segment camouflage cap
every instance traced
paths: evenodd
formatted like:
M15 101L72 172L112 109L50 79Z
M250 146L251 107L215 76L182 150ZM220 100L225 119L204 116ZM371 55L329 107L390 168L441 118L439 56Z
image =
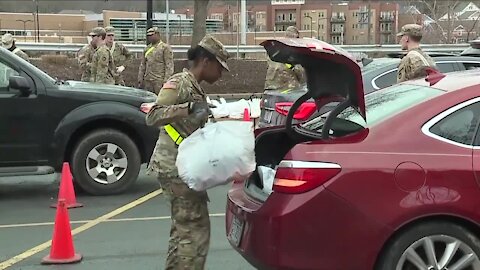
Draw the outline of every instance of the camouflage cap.
M97 27L93 28L91 32L88 34L91 36L97 36L106 34L106 32L104 28L102 27Z
M289 26L286 30L286 36L291 38L295 38L299 37L299 32L297 28L298 27L293 26Z
M422 37L423 35L423 30L421 25L415 24L407 24L402 27L400 32L397 35L398 37L406 35L411 36L418 37Z
M112 26L108 26L106 27L105 28L105 32L108 34L115 34L115 28Z
M229 54L222 43L214 37L211 35L206 35L199 43L198 45L202 47L211 53L216 56L217 61L228 71L230 71L226 61L228 60L229 56Z
M7 49L11 48L13 44L14 40L14 39L12 35L13 34L7 33L1 37L1 41L2 47L6 48Z
M160 31L158 27L152 27L148 29L146 35L148 36L152 35L156 33L160 33Z

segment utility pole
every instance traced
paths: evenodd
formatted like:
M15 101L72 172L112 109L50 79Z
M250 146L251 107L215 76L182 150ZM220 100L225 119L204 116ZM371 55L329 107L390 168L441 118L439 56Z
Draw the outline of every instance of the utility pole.
M169 5L169 0L166 0L166 43L169 44L169 37L170 33L169 26L169 12L170 14Z
M247 23L247 19L246 4L246 0L241 0L241 11L240 15L241 21L241 43L242 45L246 45L246 39Z
M367 44L371 44L371 27L370 29L371 23L371 2L372 1L368 0L368 4L367 11L368 12L367 17L367 24L368 22L367 29L368 32L367 37Z
M153 5L153 0L147 0L147 19L146 30L152 27L153 25L152 21Z

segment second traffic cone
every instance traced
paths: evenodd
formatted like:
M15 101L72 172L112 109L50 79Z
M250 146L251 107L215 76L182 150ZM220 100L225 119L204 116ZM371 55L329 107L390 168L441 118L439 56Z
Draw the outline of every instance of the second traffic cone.
M83 207L83 204L77 202L73 185L72 175L71 173L69 164L66 162L64 162L63 165L61 177L60 187L58 196L58 200L65 199L66 207L68 208L72 208ZM57 204L52 204L51 207L53 208L57 207Z
M244 110L243 121L251 121L250 114L248 108L245 108Z
M78 262L82 260L82 255L75 252L72 235L71 232L70 221L67 207L64 199L59 199L58 205L56 214L51 247L50 254L46 256L42 259L42 264L65 264L74 263Z

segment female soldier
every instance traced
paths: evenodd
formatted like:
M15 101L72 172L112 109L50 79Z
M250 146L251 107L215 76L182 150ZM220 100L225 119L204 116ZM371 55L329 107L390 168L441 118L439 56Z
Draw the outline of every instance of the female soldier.
M205 262L209 247L210 233L210 223L207 205L208 197L206 192L198 192L191 189L180 179L175 165L178 144L197 129L203 127L208 120L209 110L205 94L200 85L203 80L211 84L220 79L223 69L229 70L226 61L229 56L222 43L208 34L199 44L188 51L188 59L194 62L190 69L184 69L182 73L173 74L160 90L156 103L146 117L147 125L161 127L160 134L149 165L148 171L157 174L164 193L171 204L171 215L172 221L168 252L166 262L166 269L204 269Z

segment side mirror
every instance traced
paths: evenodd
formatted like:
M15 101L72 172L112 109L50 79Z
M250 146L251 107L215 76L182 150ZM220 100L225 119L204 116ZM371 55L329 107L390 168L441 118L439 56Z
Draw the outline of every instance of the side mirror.
M31 93L30 86L28 82L24 77L20 76L10 76L9 80L9 84L10 88L16 89L20 91L21 92L23 96L29 96Z

